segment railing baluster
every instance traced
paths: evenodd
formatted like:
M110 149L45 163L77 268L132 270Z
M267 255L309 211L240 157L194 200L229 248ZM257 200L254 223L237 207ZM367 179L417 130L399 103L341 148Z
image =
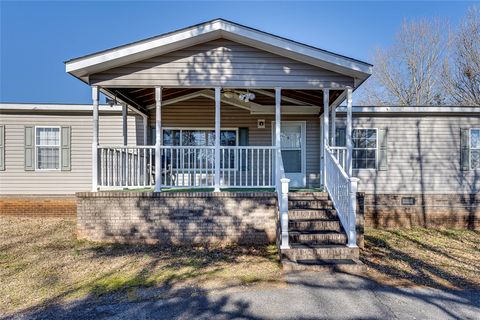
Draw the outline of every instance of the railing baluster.
M257 151L257 167L255 171L257 172L257 188L260 184L259 180L260 178L260 172L259 168L260 170L259 163L260 157L258 153L260 150L261 149L256 149Z
M242 179L243 163L242 158L243 152L243 148L240 148L239 151L239 171L238 169L239 175L239 184L240 186L244 185L241 183L243 182Z

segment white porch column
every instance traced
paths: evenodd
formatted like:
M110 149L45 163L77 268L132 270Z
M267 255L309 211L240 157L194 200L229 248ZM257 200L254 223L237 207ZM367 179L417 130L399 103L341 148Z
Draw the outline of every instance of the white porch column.
M122 104L122 120L123 144L124 146L128 145L128 120L127 116L128 112L128 109L126 104Z
M98 155L99 133L99 88L96 86L92 86L93 113L93 128L92 151L92 192L97 191L98 187Z
M221 101L221 87L215 87L215 159L214 192L220 192L220 143L221 115L220 111Z
M324 147L323 154L324 159L323 164L324 162L323 169L323 179L324 185L325 185L327 181L326 176L326 167L325 163L326 153L326 147L329 146L329 89L324 89L323 92L323 106L324 110L323 115L323 149Z
M346 159L346 172L350 178L352 175L352 88L347 88L347 95L346 99L347 105L347 115L346 138L347 156Z
M280 165L279 160L280 160L278 156L279 153L281 148L281 88L276 86L275 91L275 146L277 151L276 162L276 166L277 180L278 182L279 181L279 177L278 177ZM277 181L277 191L281 187Z
M156 113L156 132L155 155L155 192L161 192L161 172L162 174L161 165L162 165L161 160L161 129L162 131L161 122L161 117L162 95L162 87L155 87L155 91Z
M337 108L333 107L331 109L331 135L330 139L331 143L331 146L335 146L336 144L336 109Z
M346 99L347 107L347 116L346 139L347 152L346 161L346 174L350 177L349 204L348 228L347 233L348 240L347 247L357 247L356 240L356 210L357 202L356 198L357 194L357 186L359 179L352 176L352 146L353 148L352 139L352 88L347 88L347 95Z

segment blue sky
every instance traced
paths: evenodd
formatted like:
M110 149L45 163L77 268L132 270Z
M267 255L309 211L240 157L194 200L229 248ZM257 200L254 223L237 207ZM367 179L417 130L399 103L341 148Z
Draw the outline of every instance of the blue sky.
M222 2L139 2L116 1L90 2L12 2L0 0L0 102L91 103L90 87L65 73L64 61L69 59L177 29L219 17L355 58L374 63L370 57L375 48L388 46L392 41L395 33L404 18L438 17L448 19L453 26L462 18L471 2L391 2L360 2L323 2L319 1L295 2L226 1Z

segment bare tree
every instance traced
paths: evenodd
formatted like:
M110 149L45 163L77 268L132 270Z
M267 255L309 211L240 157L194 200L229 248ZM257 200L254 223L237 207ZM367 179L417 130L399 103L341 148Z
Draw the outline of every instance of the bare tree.
M386 49L377 49L374 58L373 75L366 84L360 103L375 105L399 105L403 106L418 105L435 105L442 104L444 97L440 80L443 58L447 44L446 30L449 26L444 20L430 20L422 19L417 21L403 21L401 28L396 35L394 44Z
M466 16L460 26L458 31L453 35L448 57L445 60L443 74L443 84L449 100L451 102L458 105L475 106L480 106L480 11L479 7L471 7L468 11Z

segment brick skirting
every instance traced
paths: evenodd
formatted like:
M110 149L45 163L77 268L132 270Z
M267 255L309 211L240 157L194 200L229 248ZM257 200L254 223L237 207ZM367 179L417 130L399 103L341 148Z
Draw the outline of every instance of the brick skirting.
M364 199L365 225L369 227L383 228L414 227L449 228L459 228L480 229L480 194L404 194L400 195L388 194L381 194L377 195L369 194L365 194ZM412 205L402 205L402 199L407 197L414 198L415 203Z
M262 244L276 242L276 194L269 192L248 192L244 193L222 192L218 193L204 192L167 192L163 193L143 192L83 192L77 194L77 235L79 239L87 239L97 241L126 242L137 242L186 245L195 244L227 244L231 243L248 244Z
M26 196L24 197L16 196L14 197L0 197L0 216L10 216L33 217L75 217L77 208L76 205L76 197L62 197Z

